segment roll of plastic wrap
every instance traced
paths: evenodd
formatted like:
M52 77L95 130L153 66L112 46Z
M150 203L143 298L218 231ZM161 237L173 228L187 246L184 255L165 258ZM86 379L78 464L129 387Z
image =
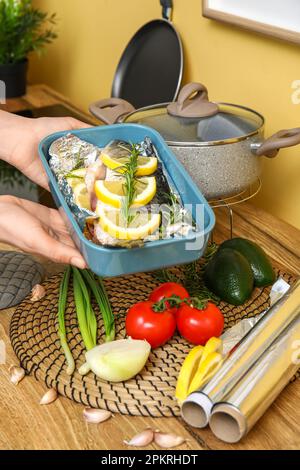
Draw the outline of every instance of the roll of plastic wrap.
M224 400L251 368L274 342L299 316L300 304L300 279L298 279L293 287L272 307L268 311L256 324L249 332L229 353L221 368L205 387L189 396L182 405L182 415L186 422L192 426L200 428L205 427L208 423L213 405Z

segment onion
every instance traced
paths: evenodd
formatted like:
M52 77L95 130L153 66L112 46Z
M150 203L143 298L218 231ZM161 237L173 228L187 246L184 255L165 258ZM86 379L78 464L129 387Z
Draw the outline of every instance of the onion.
M149 342L138 340L126 339L103 344L92 349L86 353L86 361L92 371L101 379L111 382L121 382L129 380L138 374L144 367L150 354L151 348Z

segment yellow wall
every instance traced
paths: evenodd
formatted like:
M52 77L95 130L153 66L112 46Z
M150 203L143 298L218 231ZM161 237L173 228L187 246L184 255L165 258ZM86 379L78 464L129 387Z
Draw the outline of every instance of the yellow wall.
M201 16L201 0L174 0L174 22L183 39L186 61L186 69L185 80L201 81L207 85L212 99L238 103L255 108L265 115L267 121L265 134L269 135L283 128L300 127L300 105L292 104L291 97L292 92L291 85L294 80L300 80L300 46L293 45L206 19ZM95 99L109 96L114 72L120 56L125 45L140 25L160 15L159 0L35 0L38 5L51 11L56 11L60 19L59 28L59 39L50 47L46 56L32 61L31 80L35 82L46 82L68 96L74 103L86 109L89 103ZM262 193L255 199L255 203L300 228L300 146L281 151L279 157L271 161L266 159Z

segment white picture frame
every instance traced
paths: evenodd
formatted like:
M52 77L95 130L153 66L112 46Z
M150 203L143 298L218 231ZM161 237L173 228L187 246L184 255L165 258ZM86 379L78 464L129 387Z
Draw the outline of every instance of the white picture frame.
M231 24L294 43L300 44L300 0L202 0L202 8L204 17Z

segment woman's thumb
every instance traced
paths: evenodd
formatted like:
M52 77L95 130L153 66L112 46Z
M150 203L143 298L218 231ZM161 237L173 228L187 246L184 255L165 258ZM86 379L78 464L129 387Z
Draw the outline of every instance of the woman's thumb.
M73 247L60 242L60 241L53 239L49 234L45 233L45 238L44 242L39 245L44 247L43 251L40 254L47 257L53 261L57 263L70 264L80 269L86 269L86 263L84 259L78 251Z

